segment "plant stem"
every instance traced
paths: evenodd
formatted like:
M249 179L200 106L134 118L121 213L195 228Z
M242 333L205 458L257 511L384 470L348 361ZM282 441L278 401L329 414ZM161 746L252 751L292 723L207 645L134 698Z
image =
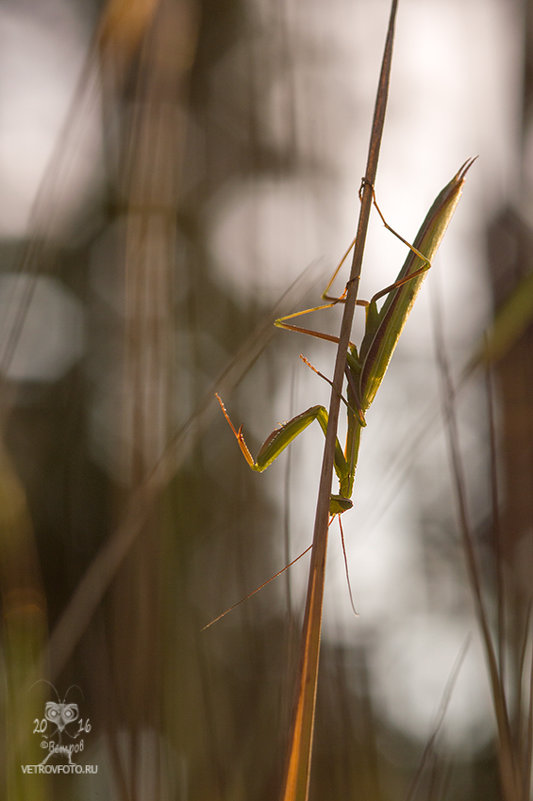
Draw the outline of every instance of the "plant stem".
M358 288L365 242L372 202L372 187L375 181L388 95L397 1L392 0L389 22L375 106L358 226L347 296L342 321L328 415L328 424L316 510L311 561L301 645L300 663L295 704L282 793L282 801L305 801L308 796L314 724L326 558L329 510L335 444L344 371Z

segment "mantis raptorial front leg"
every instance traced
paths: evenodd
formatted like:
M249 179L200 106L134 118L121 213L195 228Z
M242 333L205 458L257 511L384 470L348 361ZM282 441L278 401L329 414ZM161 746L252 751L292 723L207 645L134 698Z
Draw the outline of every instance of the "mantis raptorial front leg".
M475 159L468 159L437 196L418 232L412 245L387 223L378 205L372 188L373 203L385 226L409 248L409 253L394 283L377 292L369 301L356 301L366 309L365 332L360 347L350 342L346 358L345 374L347 381L346 399L347 433L344 450L336 438L334 466L339 483L339 493L330 495L330 514L332 519L351 508L361 429L366 425L365 415L381 383L399 338L421 285L453 214L460 197L466 174ZM326 435L329 414L322 405L312 406L276 428L263 443L255 461L245 441L241 427L237 430L234 426L220 396L216 394L222 411L236 438L244 458L252 470L263 473L290 443L316 419ZM344 255L323 293L323 298L331 302L285 316L275 321L275 326L337 343L338 337L298 326L288 321L309 313L327 309L345 301L346 291L337 299L328 294L332 284L351 249L353 243ZM379 311L376 302L386 297Z
M238 443L242 453L250 468L256 472L262 472L267 469L280 454L302 431L316 419L324 433L327 429L328 417L327 411L324 406L318 405L311 407L275 429L267 438L260 449L257 458L254 460L244 438L241 425L238 430L235 428L220 396L215 393L224 415ZM348 466L341 446L337 438L335 453L335 468L341 484L346 475ZM333 496L330 505L330 513L334 515L353 507L349 497L340 496Z

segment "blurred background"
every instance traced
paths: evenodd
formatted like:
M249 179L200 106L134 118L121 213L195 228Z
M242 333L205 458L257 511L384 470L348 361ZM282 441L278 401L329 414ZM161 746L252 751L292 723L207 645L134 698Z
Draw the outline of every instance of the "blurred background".
M249 471L213 395L219 391L236 425L242 423L253 454L274 426L318 402L328 405L329 387L299 361L301 351L328 377L333 373L334 346L273 328L274 318L315 304L355 231L374 100L390 4L384 0L94 0L5 0L0 6L0 416L0 589L2 600L2 795L8 799L227 800L275 798L279 791L297 665L308 556L206 632L202 627L298 555L311 542L323 437L313 425L263 476ZM358 618L350 608L337 525L331 526L311 799L511 799L500 787L502 743L462 545L458 508L464 497L510 722L510 740L522 779L516 799L528 800L531 759L531 605L533 438L531 214L533 199L532 52L533 16L529 0L400 0L389 105L376 188L378 201L390 225L411 241L435 196L468 157L480 155L468 176L461 201L363 431L353 508L342 519ZM98 765L96 775L27 775L19 766L44 759L38 724L49 701L77 704L86 726L76 763ZM368 298L395 279L406 250L373 215L359 296ZM457 414L462 468L452 470L444 405ZM339 309L309 317L311 327L337 332L341 313ZM443 346L457 392L453 398L442 389ZM358 310L352 339L360 341L365 318ZM503 324L493 329L493 314L503 307ZM484 369L478 357L489 331Z

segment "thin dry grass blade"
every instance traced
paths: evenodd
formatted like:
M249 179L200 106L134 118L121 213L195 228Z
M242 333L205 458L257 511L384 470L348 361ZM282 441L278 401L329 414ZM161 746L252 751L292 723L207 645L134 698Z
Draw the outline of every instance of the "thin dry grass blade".
M281 798L285 801L304 801L308 798L317 686L328 528L329 506L336 435L340 403L340 396L360 274L365 241L372 201L371 187L375 180L388 94L397 0L392 0L388 29L377 94L365 177L367 181L363 192L354 254L338 347L328 416L329 420L325 446L315 520L312 555L302 636L300 663L295 704L286 761L286 767Z
M310 266L293 283L270 314L264 318L217 378L194 413L169 442L164 452L145 480L130 496L117 526L109 538L96 555L78 584L69 602L51 635L45 657L49 661L52 680L60 673L77 644L123 562L136 540L153 506L180 466L185 463L198 437L208 424L215 409L213 398L216 386L224 392L234 388L266 345L273 333L272 319L280 309L298 301L309 277Z
M97 108L99 93L106 78L102 71L106 67L99 59L98 50L102 56L104 50L115 53L115 63L118 50L125 50L121 57L124 69L142 37L146 32L160 0L139 0L135 3L128 3L123 0L108 0L102 11L100 22L72 95L72 99L54 146L30 212L28 227L32 235L21 256L19 271L31 279L25 286L16 310L12 314L13 320L7 337L0 350L0 367L3 374L7 373L12 361L32 299L38 275L42 272L43 251L51 240L56 219L52 210L61 194L64 182L87 120L87 116Z
M435 293L433 293L433 312L435 347L440 376L443 413L446 423L447 440L459 520L468 576L473 596L475 613L480 630L484 647L498 732L498 754L502 792L505 801L519 801L521 791L518 766L514 749L505 693L498 667L498 663L482 595L481 578L474 546L466 498L466 485L460 447L456 412L454 400L455 396L443 339L441 313Z
M526 731L526 735L524 739L524 762L523 769L524 801L531 798L531 764L533 757L533 650L531 656L529 670L529 683L528 690L529 694L527 712ZM522 671L519 676L522 677Z
M487 400L487 406L489 429L490 471L494 551L496 564L497 629L497 638L499 673L502 687L505 683L505 656L506 622L505 608L502 535L499 506L498 476L496 446L496 433L493 392L490 368L487 364L485 371L485 380Z
M524 628L521 646L520 648L518 666L518 674L519 678L517 690L517 701L516 706L519 718L517 728L519 732L521 726L522 704L523 700L522 695L522 686L525 674L526 659L528 648L530 626L532 617L532 602L529 602L525 618Z
M419 765L411 784L406 801L413 801L418 788L421 777L426 766L429 760L434 754L434 750L435 742L442 726L447 709L450 702L454 687L468 649L470 638L467 638L459 653L450 675L446 683L439 708L432 732L427 742L421 757ZM432 798L434 794L427 796Z

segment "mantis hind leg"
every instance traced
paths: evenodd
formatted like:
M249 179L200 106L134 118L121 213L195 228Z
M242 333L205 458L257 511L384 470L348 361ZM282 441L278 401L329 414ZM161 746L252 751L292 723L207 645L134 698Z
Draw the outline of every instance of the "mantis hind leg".
M358 617L354 601L351 584L349 573L346 549L344 535L340 513L338 517L340 532L343 555L344 560L345 572L347 583L351 607L353 612L356 617Z
M354 238L342 257L322 294L322 299L333 301L333 304L340 302L344 302L346 297L347 291L346 286L343 292L339 297L329 295L328 293L339 272L353 248L357 239Z
M428 265L420 269L420 273L431 266L428 260L411 244L394 229L390 225L386 220L376 200L376 194L373 184L365 178L363 178L359 192L359 197L362 201L362 193L366 184L370 187L372 195L372 202L385 227L414 253ZM322 299L332 301L332 305L341 302L345 302L347 291L347 285L340 296L332 296L328 294L331 287L340 270L353 248L356 242L356 238L354 238L342 257L334 272L322 294ZM392 289L402 284L396 284L383 290L380 297ZM369 305L364 301L360 301L358 305ZM373 300L378 299L374 296Z
M364 177L361 184L360 195L365 185L369 186L371 190L373 204L385 228L390 232L415 254L423 263L421 267L409 275L399 278L392 284L381 290L372 297L370 304L372 304L392 291L420 275L430 269L431 263L429 259L395 230L386 220L376 200L374 185Z
M285 321L294 319L312 312L326 310L334 307L339 302L344 302L344 297L336 299L329 303L299 311L282 317L275 320L274 325L285 330L300 333L335 343L339 341L338 337L328 334L296 325ZM356 300L357 305L367 307L369 301L360 300ZM353 347L355 347L354 343L348 343Z
M330 288L355 244L356 239L354 238L342 257L322 294L322 299L330 301L329 303L305 309L277 319L275 325L286 330L304 334L335 343L339 341L338 337L289 323L286 321L314 312L332 308L339 303L345 303L348 284L341 295L337 297L328 294ZM365 185L370 187L372 194L372 202L385 227L418 257L423 263L421 267L409 275L400 278L377 293L368 301L357 299L355 304L367 308L386 295L430 269L432 263L425 256L394 229L386 220L376 200L374 185L363 177L359 193L360 199Z
M245 596L233 604L201 628L201 631L205 631L218 622L228 614L243 603L255 595L266 586L281 575L291 567L310 551L313 546L311 543L305 550L265 581ZM339 518L339 522L345 569L351 605L354 613L357 617L358 614L355 608L349 575L346 551L342 526L340 518L340 511L331 515L328 525L329 527L337 515Z
M333 336L295 325L286 321L294 319L312 312L326 310L334 307L339 303L345 303L347 292L347 285L340 296L330 295L328 293L340 270L344 264L355 244L357 238L354 238L346 250L321 295L322 299L329 301L328 303L299 311L282 317L275 320L275 325L286 330L304 334L336 343L338 343L338 338ZM367 307L368 301L360 300L356 300L357 305Z
M285 321L316 311L332 308L338 302L343 302L343 299L338 299L337 301L319 306L307 309L279 318L274 321L274 325L285 330L293 332L300 333L337 344L340 340L337 336L295 325ZM420 268L406 276L400 278L383 289L374 294L370 301L356 299L356 305L362 306L367 309L375 305L378 300L398 288L416 278L431 268L431 262L413 246L406 243L411 250L424 262ZM357 347L351 340L348 345L353 348Z
M340 399L349 411L356 417L357 417L361 425L366 426L364 418L361 411L350 404L348 400L340 392L339 395ZM300 354L300 358L306 366L310 368L313 372L327 383L334 389L333 381L326 376L321 372L302 354ZM347 366L345 372L349 385L352 379L352 376ZM353 387L352 387L353 395L354 394Z

